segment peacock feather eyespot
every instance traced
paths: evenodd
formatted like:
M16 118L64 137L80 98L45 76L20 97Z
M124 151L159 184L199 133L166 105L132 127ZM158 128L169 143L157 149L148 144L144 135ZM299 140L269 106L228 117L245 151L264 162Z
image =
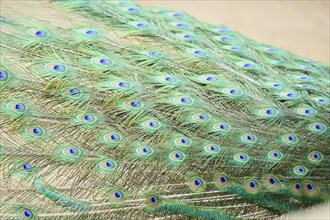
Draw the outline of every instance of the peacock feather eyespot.
M105 159L99 162L99 167L100 171L109 172L110 172L114 171L117 167L117 163L114 161L110 159Z
M285 92L280 92L279 95L281 97L284 99L293 100L299 99L301 96L297 93L293 91L289 91Z
M230 130L230 126L226 123L222 122L218 122L212 125L212 130L214 131L218 131L222 133L226 133Z
M272 150L268 152L267 157L271 160L275 162L279 162L281 159L282 161L283 155L280 151L276 150Z
M130 13L139 13L140 11L140 9L136 7L130 7L126 8L126 11Z
M136 147L134 151L135 151L136 155L143 158L147 158L154 154L154 150L151 147L147 146L139 146L137 147Z
M293 170L296 175L303 176L307 174L308 170L306 167L299 165L297 166L295 166Z
M142 128L146 129L148 131L154 132L160 129L162 125L161 123L156 120L152 119L148 119L150 120L147 120L141 123Z
M93 57L92 59L91 57L91 62L98 65L103 66L112 66L113 64L112 60L106 57Z
M207 57L208 55L209 54L205 51L201 49L197 48L187 48L186 51L188 53L194 56L194 57L203 58Z
M5 105L6 110L7 110L12 113L14 113L20 115L21 115L27 112L28 108L24 103L18 102L14 101L16 102L10 102Z
M158 76L157 78L160 83L166 84L170 84L174 85L178 83L178 81L175 77L170 75L165 75L167 76Z
M303 186L302 185L300 182L293 182L291 185L291 190L294 194L299 195L303 194L302 193Z
M102 136L102 142L106 144L115 146L119 144L123 139L122 135L119 134L115 132L106 132L108 133L103 133Z
M118 80L114 81L109 82L109 84L108 84L111 88L116 89L121 91L125 91L131 89L132 87L131 83L130 83L126 81L121 80Z
M253 62L248 60L243 60L245 61L241 61L236 63L235 64L239 67L246 70L253 70L257 69L258 65L257 67L257 64Z
M64 146L60 152L60 156L62 160L69 162L75 162L80 161L83 157L83 151L80 149L76 147L72 146Z
M26 33L30 36L36 39L44 39L48 38L49 35L47 31L40 29L33 28L26 31Z
M219 83L219 79L216 75L208 74L207 75L203 75L195 77L195 79L196 81L201 83L204 84L217 84Z
M93 30L89 30L85 31L85 34L88 35L96 35L99 33L97 31Z
M299 107L301 108L296 108L295 111L297 114L306 116L310 117L315 115L317 113L314 109L305 107Z
M319 190L318 187L314 186L316 185L310 181L303 181L302 186L303 191L304 195L310 196L312 196L310 197L315 196L319 194Z
M66 69L65 65L57 63L49 63L45 65L45 69L49 72L58 74L62 74L67 72L67 67Z
M321 163L323 159L323 155L319 152L317 151L313 151L309 153L307 157L309 162L317 164Z
M310 66L301 66L300 69L304 71L313 72L315 72L315 68L314 68Z
M253 179L250 179L244 182L246 183L244 184L245 188L246 191L252 194L257 194L260 190L260 183L257 181Z
M184 96L180 96L182 97L174 97L176 98L172 99L172 103L176 105L183 106L191 106L194 102L194 100L192 98Z
M239 163L244 164L246 164L250 159L248 155L244 153L238 153L234 155L234 160Z
M29 127L25 129L25 133L32 137L36 138L40 138L44 136L45 135L45 131L42 127L36 126L31 126L33 127Z
M313 122L307 125L307 129L315 133L322 134L327 130L327 128L325 124L318 122Z
M265 109L261 109L257 111L257 115L263 118L273 118L279 116L279 111L277 109L273 108L263 108Z
M8 72L2 69L0 69L0 83L8 81L9 77L9 74L7 73Z
M175 35L176 38L180 40L187 41L193 41L197 40L197 38L195 34L193 33L187 32L183 32L185 33L179 33Z
M241 90L237 88L225 88L221 90L223 94L224 93L227 97L234 99L237 99L242 97L244 93Z
M169 154L169 158L172 162L179 163L183 162L184 161L186 157L185 154L184 154L180 151L174 151Z
M126 101L121 104L122 107L127 110L131 110L138 111L144 108L144 104L142 102L135 100L128 100L130 101Z
M163 56L159 53L155 51L151 51L153 52L149 52L148 55L152 57L159 57Z
M216 173L214 176L214 182L216 187L220 189L224 189L232 184L232 182L230 178L226 174L222 173Z
M204 151L208 154L214 155L219 153L220 151L220 147L214 144L210 144L206 145L203 147Z
M281 136L281 139L282 143L292 145L297 144L299 142L299 138L293 134L287 133L289 134L285 134Z
M237 53L240 53L244 51L244 50L241 46L235 45L236 46L232 45L225 45L223 46L222 46L225 50Z
M178 137L174 139L174 145L180 147L187 147L191 146L192 142L192 140L186 137Z
M173 23L173 25L176 25L174 26L180 29L185 29L189 28L189 25L184 23Z
M133 22L128 22L129 25L134 28L138 30L144 31L145 30L149 30L151 28L149 24L145 21L135 21Z
M18 208L17 215L18 219L20 220L24 220L28 219L32 220L37 218L36 214L35 213L35 212L28 208L23 207L19 209Z
M191 191L196 192L200 192L204 190L206 185L205 181L202 178L198 177L193 177L188 180L188 185Z
M112 190L109 193L109 198L111 202L117 203L121 203L125 201L125 193L124 195L123 191L116 189Z
M16 164L15 167L16 171L17 171L22 174L27 175L31 174L35 169L31 164L27 163L18 163L20 164Z
M146 199L145 201L147 206L148 206L152 208L154 208L160 205L161 205L162 201L161 199L158 195L154 194L148 194L146 195Z
M279 179L276 176L268 174L266 175L265 175L263 179L264 181L264 187L265 185L267 189L271 190L275 190L280 188L281 187Z
M204 113L196 113L192 115L191 118L193 122L208 122L210 120L210 116Z
M222 43L226 43L226 44L230 43L234 41L234 38L229 36L214 36L213 38L217 41L221 42Z
M255 135L248 133L244 133L246 134L242 134L240 137L240 141L243 143L249 144L253 144L257 142L257 137Z
M96 124L96 123L98 120L98 118L94 115L90 113L85 113L87 114L78 114L75 118L75 120L79 123L87 125L92 125Z
M324 97L312 97L312 99L316 102L318 103L316 104L323 105L327 105L329 101L329 99Z

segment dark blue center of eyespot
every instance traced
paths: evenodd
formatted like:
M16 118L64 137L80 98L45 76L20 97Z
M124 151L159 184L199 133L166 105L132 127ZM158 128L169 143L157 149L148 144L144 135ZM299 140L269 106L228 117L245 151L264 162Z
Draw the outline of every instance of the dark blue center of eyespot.
M114 164L113 163L113 162L108 160L107 162L106 160L106 165L108 168L112 168Z
M207 77L207 81L216 81L218 79L215 77L209 76L211 77Z
M229 93L236 95L237 95L241 92L239 90L233 89L229 91L231 92Z
M169 82L175 82L175 78L171 77L166 77L165 80Z
M218 147L214 145L213 145L210 147L211 151L218 151Z
M75 148L71 148L70 147L69 152L74 155L78 153L78 150Z
M100 60L100 63L106 65L111 63L111 61L109 59L103 58Z
M149 152L150 154L151 150L149 147L144 147L143 150L143 152L148 154Z
M245 161L247 158L245 154L242 154L238 157L240 157L240 159Z
M0 70L0 80L3 80L7 78L7 74L4 70Z
M304 70L314 70L314 68L310 67L303 67Z
M195 54L199 56L204 56L205 54L205 52L197 50L193 52L195 53L193 54Z
M175 156L177 159L181 159L182 158L182 154L178 152L176 154L175 152Z
M253 141L255 139L253 135L247 135L247 139L251 141Z
M278 65L282 65L286 64L286 62L282 61L277 62Z
M250 185L252 188L256 188L257 186L256 182L254 181L250 181Z
M189 142L190 141L186 138L182 138L181 141L182 144L188 144Z
M33 129L33 133L36 135L40 135L42 133L42 129L38 127L34 128Z
M313 156L315 160L319 160L320 158L320 154L318 153L314 153Z
M324 126L320 124L316 124L316 126L315 126L317 130L324 130Z
M115 191L114 194L117 199L121 199L122 197L122 193L119 191Z
M321 99L317 100L321 103L325 103L327 101L323 99Z
M188 26L188 25L181 23L180 23L176 25L176 27L181 28L187 28Z
M115 134L111 134L111 138L114 142L115 141L119 139L119 135Z
M279 158L280 157L280 153L278 152L274 152L273 154L275 158Z
M47 33L45 31L39 30L41 31L37 31L35 34L36 36L41 37L46 36Z
M305 171L306 170L302 167L300 167L299 170L299 172L304 173Z
M224 41L232 41L233 39L229 37L221 37L221 40Z
M119 84L119 86L124 88L128 87L128 83L124 82L119 82L118 86Z
M80 92L77 88L72 88L70 91L70 95L73 96L77 96L81 93Z
M23 111L25 108L24 104L19 103L15 105L15 109L19 111Z
M221 33L229 33L231 31L227 29L219 29L218 32Z
M134 108L141 106L141 103L137 101L133 101L132 103L131 101L131 106Z
M56 65L52 68L56 71L62 71L66 68L62 65L58 65L60 64Z
M158 202L158 198L156 196L152 196L151 198L151 202L152 204L156 204Z
M207 120L208 118L209 117L205 114L200 114L199 117L201 120Z
M296 137L292 135L291 134L288 138L289 140L293 142L294 141L296 140Z
M94 116L90 115L91 114L86 114L84 117L85 120L89 122L93 120L94 120Z
M222 183L227 183L227 178L225 176L221 176L221 178L220 179Z
M90 30L86 31L86 34L91 35L96 35L97 33L97 32L93 30Z
M228 128L228 125L225 124L221 124L220 126L221 130L222 128L223 130Z
M137 8L128 8L128 11L131 12L139 12L139 9Z
M245 65L244 63L244 67L250 69L250 68L254 68L255 66L255 65L250 63L246 63Z
M194 39L194 36L190 35L184 35L185 40L186 39L190 39L188 40Z
M32 168L30 164L26 163L27 164L23 164L23 169L27 171L30 171Z
M231 47L231 50L234 51L241 51L242 49L238 47Z
M272 109L270 109L265 112L269 115L274 115L276 112L276 110Z
M305 109L305 114L310 115L314 113L314 110L308 109L306 111Z
M202 181L200 179L196 178L194 181L195 186L200 187L202 185Z
M185 16L184 15L180 13L176 13L171 16L173 16L177 18L181 18Z
M297 95L293 93L289 93L288 92L287 97L293 98L297 96Z
M276 87L281 87L283 85L281 84L277 83L272 86Z
M190 98L184 97L186 98L182 98L181 101L183 103L190 103L191 99L190 101Z
M31 211L27 209L26 208L23 212L25 217L28 218L32 218L33 217L33 213Z
M149 125L152 127L157 127L158 123L153 121L154 122L150 122Z
M273 185L275 185L277 182L275 178L271 177L269 180L269 182Z
M312 184L308 183L307 186L307 188L311 191L315 190L314 189L314 186Z
M266 50L269 52L278 52L279 50L275 48L270 48Z
M309 80L311 78L304 76L299 78L302 80Z
M300 190L301 188L301 184L300 183L296 183L295 186L297 190Z
M143 23L138 23L140 24L135 25L140 28L145 29L149 27L148 25Z
M149 55L152 56L157 57L161 55L157 52L150 52Z

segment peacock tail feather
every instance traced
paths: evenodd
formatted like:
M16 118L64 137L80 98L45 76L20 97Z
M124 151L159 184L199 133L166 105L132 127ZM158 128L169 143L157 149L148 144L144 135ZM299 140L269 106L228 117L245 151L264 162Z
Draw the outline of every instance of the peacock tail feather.
M304 58L278 48L258 43L227 27L199 22L186 13L160 8L143 8L129 1L77 0L23 1L18 4L1 1L1 57L0 76L1 142L0 147L1 219L249 219L274 218L282 214L330 201L329 177L330 77L328 66Z

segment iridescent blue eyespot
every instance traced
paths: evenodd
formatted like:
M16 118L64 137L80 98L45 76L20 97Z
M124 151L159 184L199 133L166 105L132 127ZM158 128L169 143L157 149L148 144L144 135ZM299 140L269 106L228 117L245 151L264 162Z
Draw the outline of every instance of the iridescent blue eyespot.
M205 56L206 55L205 52L197 50L193 52L195 53L193 54L200 56Z
M255 189L257 187L257 183L254 181L250 181L249 183L250 187Z
M150 127L157 127L158 125L158 123L154 121L153 121L149 123Z
M136 26L142 29L146 29L150 26L149 25L142 23L138 23Z
M36 32L35 31L35 35L39 37L43 37L47 35L47 32L40 30Z
M277 158L281 157L281 154L278 152L274 152L273 155L276 159Z
M73 88L71 89L70 90L70 96L74 96L74 97L79 95L80 93L80 92L77 88Z
M42 134L42 129L38 127L34 127L36 128L32 128L34 129L32 130L35 135L39 135Z
M287 138L291 141L294 142L296 139L296 137L292 135L291 135Z
M184 35L184 38L190 40L194 39L195 37L191 35Z
M144 147L143 150L144 153L149 154L151 151L152 150L148 147Z
M310 77L304 76L299 78L302 80L310 80Z
M314 114L315 111L310 109L306 109L308 110L305 110L305 114L309 115Z
M79 152L78 151L76 148L70 148L69 150L70 154L75 155Z
M115 191L114 194L117 199L122 199L123 195L120 191Z
M272 177L269 179L269 181L272 185L276 185L277 183L276 179Z
M313 156L315 160L320 160L321 157L319 153L314 153Z
M85 33L88 35L95 35L98 33L96 31L92 30L87 30Z
M236 95L240 94L240 91L235 89L231 89L233 90L230 90L230 93L234 95Z
M298 97L297 96L297 94L293 93L289 93L288 92L287 97L292 98Z
M24 216L29 219L33 217L33 214L30 210L26 209L23 211Z
M301 190L302 186L301 183L297 183L296 182L295 187L297 190Z
M184 16L185 15L180 13L176 13L171 15L174 17L179 18L183 18Z
M108 168L110 168L114 167L114 163L112 161L108 160L109 161L105 161L107 162L105 163Z
M64 71L65 69L66 68L62 65L59 64L55 65L54 65L53 69L56 71Z
M6 79L8 75L4 70L0 70L0 80L2 81Z
M84 119L88 122L90 122L94 120L94 116L90 115L91 114L86 114L84 117Z
M241 51L243 49L239 47L231 47L230 50L235 51Z
M100 64L102 64L107 65L111 63L111 61L110 60L106 58L102 58L101 60L100 58L100 62L99 60Z
M247 156L244 154L240 154L239 157L241 160L246 161L247 160Z
M158 198L156 196L152 196L151 199L150 199L152 204L157 204L158 202Z
M120 136L116 134L111 134L110 138L112 139L110 140L116 141L120 139Z
M306 170L302 167L300 167L299 170L299 172L304 173L305 171Z
M124 82L119 82L119 84L118 85L123 88L126 88L130 85L128 83Z
M21 103L19 103L15 105L15 109L18 111L24 111L25 107L25 105Z
M32 168L30 164L26 163L27 164L23 164L23 169L26 171L30 171Z
M166 77L165 80L169 82L175 82L176 81L174 77Z
M273 86L278 88L283 86L281 85L283 84L278 83L275 83Z
M149 55L154 57L158 57L161 55L157 52L156 52L152 51L154 52L149 52Z
M176 27L181 28L188 28L188 25L183 23L180 23L176 25Z
M176 154L175 152L175 157L178 159L182 159L183 156L182 153L178 152Z
M222 177L221 175L220 180L222 183L227 183L228 179L227 181L227 177L223 176Z
M132 101L131 104L132 107L135 108L141 106L141 103L137 101Z
M307 185L307 189L310 191L314 191L314 186L312 184L308 183Z
M215 77L209 76L211 77L207 77L206 79L207 81L211 81L212 82L217 80L217 78Z
M207 120L209 117L205 114L200 114L199 117L201 120Z
M248 69L254 68L255 66L255 65L250 63L246 63L245 65L244 63L244 67Z
M190 103L191 101L191 99L187 97L183 97L185 98L181 98L181 102L184 103Z
M217 146L213 145L210 147L211 151L212 151L216 152L220 150L219 149Z
M195 186L199 187L202 186L202 181L200 179L196 178L194 181Z
M305 66L304 65L303 70L311 71L316 70L312 67Z
M225 42L231 41L234 39L230 37L222 37L220 39L223 41L227 41Z
M128 8L127 11L130 12L135 13L141 11L137 8Z

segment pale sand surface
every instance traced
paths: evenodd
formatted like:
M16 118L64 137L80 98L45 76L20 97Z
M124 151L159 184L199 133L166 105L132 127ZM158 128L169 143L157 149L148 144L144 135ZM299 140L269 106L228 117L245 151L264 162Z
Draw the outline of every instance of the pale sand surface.
M227 0L215 0L211 1L207 0L137 0L136 2L143 6L159 5L167 8L174 9L186 12L199 20L214 24L225 25L257 41L279 47L288 50L297 54L326 64L330 64L330 53L329 44L330 40L329 36L330 28L329 0L317 1L295 0L280 0L282 1L266 0L253 1L245 0L237 0L233 1Z

